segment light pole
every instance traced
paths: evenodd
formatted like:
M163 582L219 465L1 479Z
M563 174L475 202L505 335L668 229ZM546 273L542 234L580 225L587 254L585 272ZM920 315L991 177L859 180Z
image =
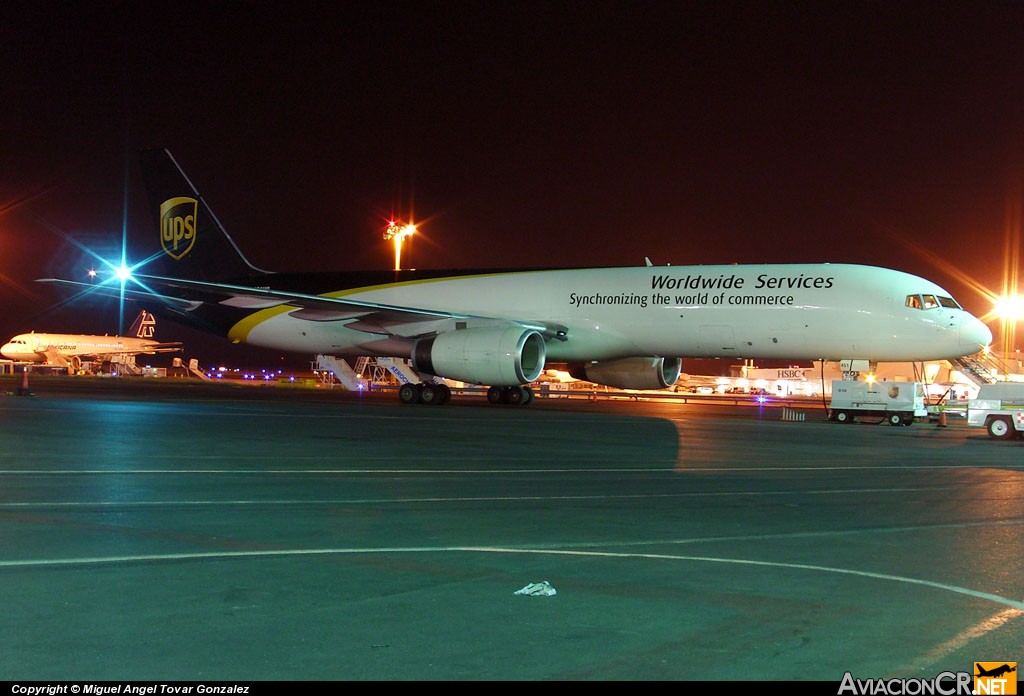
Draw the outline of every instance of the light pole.
M401 226L395 221L391 221L386 229L384 233L384 239L393 241L395 248L395 271L401 270L401 252L402 244L406 237L412 236L416 231L416 226L412 224Z

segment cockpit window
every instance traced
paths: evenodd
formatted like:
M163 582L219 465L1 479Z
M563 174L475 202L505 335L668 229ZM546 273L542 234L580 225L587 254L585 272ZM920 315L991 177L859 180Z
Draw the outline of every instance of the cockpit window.
M906 306L913 309L921 309L926 310L941 307L955 309L963 309L954 299L950 297L926 294L924 295L907 295L905 303Z

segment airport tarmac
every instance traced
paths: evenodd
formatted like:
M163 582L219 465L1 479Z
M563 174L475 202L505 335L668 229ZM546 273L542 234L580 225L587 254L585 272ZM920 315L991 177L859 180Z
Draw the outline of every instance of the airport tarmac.
M13 396L17 377L0 379L0 680L232 681L307 680L780 680L840 682L848 671L854 679L933 678L943 672L970 672L975 661L1018 662L1024 651L1024 441L1000 442L966 426L834 424L810 404L802 421L783 420L780 406L708 406L650 401L539 399L529 407L489 406L482 397L456 397L447 406L402 406L393 394L363 395L279 388L169 385L117 380L33 379L34 396ZM545 580L556 594L527 596L515 591Z

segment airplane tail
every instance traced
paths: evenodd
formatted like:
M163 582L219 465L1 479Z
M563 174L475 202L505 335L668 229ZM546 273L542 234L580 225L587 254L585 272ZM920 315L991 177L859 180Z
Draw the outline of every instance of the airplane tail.
M143 150L140 162L151 209L158 227L140 241L140 248L132 250L146 260L136 271L143 275L211 282L242 282L270 272L253 266L243 254L168 150Z
M130 328L128 334L129 337L144 339L155 339L156 320L153 314L143 309L136 318Z

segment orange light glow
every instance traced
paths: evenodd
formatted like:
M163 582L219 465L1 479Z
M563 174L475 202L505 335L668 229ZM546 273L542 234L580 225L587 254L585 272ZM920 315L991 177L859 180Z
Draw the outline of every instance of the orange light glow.
M990 310L978 316L985 323L998 323L999 331L993 331L995 338L994 342L1005 355L1014 352L1016 345L1016 326L1018 319L1024 317L1024 297L1019 292L1019 263L1021 251L1021 238L1024 227L1024 184L1019 180L1012 183L1007 199L1005 221L1002 232L1003 238L1001 289L994 289L961 270L957 261L946 261L922 244L913 242L899 235L892 235L896 240L968 287L989 303Z
M384 239L393 242L395 247L395 271L401 270L401 253L402 245L405 239L412 236L416 231L416 227L413 223L402 226L392 219L384 233Z
M992 312L997 318L1015 321L1024 319L1024 296L1014 295L1000 297L996 299Z

